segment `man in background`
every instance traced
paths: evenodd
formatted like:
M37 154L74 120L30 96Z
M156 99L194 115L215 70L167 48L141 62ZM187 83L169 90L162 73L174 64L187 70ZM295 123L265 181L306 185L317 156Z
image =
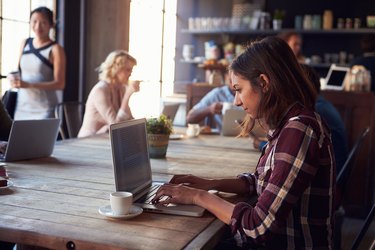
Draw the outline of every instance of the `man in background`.
M362 38L360 43L363 51L363 55L359 57L354 59L351 64L351 66L357 65L361 65L371 72L371 91L375 93L375 34L369 34L371 35L367 35Z
M224 102L228 102L233 103L234 99L234 91L229 87L230 85L229 75L227 72L225 75L225 85L215 88L209 92L195 105L193 107L188 113L186 119L186 123L200 123L205 120L207 125L207 119L212 118L213 122L218 130L221 130L222 126L222 110Z

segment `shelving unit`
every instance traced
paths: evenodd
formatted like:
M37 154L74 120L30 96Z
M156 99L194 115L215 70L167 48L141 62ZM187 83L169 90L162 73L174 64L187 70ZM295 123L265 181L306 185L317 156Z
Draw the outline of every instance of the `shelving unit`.
M259 30L241 29L237 30L231 29L224 29L216 30L218 29L208 30L195 30L181 29L181 33L196 35L220 35L224 34L233 35L263 35L261 34L268 35L277 34L283 32L296 31L302 35L306 34L325 35L358 35L375 33L375 29L365 28L361 28L359 29L333 29L329 30L317 29L306 30L302 29L288 29L274 30L270 29L264 30L257 29Z

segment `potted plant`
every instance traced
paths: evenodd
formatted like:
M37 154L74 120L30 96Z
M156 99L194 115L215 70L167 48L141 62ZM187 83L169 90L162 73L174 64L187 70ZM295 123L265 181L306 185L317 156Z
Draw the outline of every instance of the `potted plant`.
M285 10L276 9L274 12L273 19L273 29L276 30L280 30L282 27L282 22L285 16Z
M169 135L173 132L172 121L162 114L157 118L151 118L147 120L146 126L149 146L149 154L151 158L165 158L168 146L169 140Z

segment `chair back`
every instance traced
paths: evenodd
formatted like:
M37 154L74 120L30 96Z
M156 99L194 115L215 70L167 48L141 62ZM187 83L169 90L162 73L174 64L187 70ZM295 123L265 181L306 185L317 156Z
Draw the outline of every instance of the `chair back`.
M374 203L368 215L365 220L359 233L353 243L351 247L351 250L362 249L373 249L373 245L375 242L375 240L374 236L369 235L369 240L372 240L372 243L370 242L371 245L370 248L362 246L360 246L364 239L369 228L371 224L374 220L375 214L375 203Z
M14 117L15 108L17 100L18 95L18 91L7 90L4 94L2 98L2 103L3 101L4 106L8 113L11 118L13 119Z
M85 104L81 102L77 101L69 101L57 104L55 108L55 117L59 118L61 119L60 134L61 138L64 139L72 138L76 138L81 127L83 121L83 117L85 109Z
M364 140L370 130L370 127L366 127L359 137L357 139L351 150L348 155L347 159L344 164L341 170L338 174L336 180L336 189L341 193L337 194L339 195L338 203L336 203L337 208L340 205L341 201L341 196L345 189L345 187L349 179L350 174L353 168L355 159Z

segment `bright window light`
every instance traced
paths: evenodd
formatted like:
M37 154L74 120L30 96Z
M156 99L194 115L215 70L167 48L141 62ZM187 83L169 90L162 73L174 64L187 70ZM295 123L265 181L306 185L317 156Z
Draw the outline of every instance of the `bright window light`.
M146 117L153 117L158 116L161 110L161 101L163 97L173 94L174 69L176 17L176 8L177 2L172 0L132 0L130 4L130 18L129 53L136 58L138 63L131 76L131 80L141 80L141 91L133 95L130 101L132 112L135 118Z

